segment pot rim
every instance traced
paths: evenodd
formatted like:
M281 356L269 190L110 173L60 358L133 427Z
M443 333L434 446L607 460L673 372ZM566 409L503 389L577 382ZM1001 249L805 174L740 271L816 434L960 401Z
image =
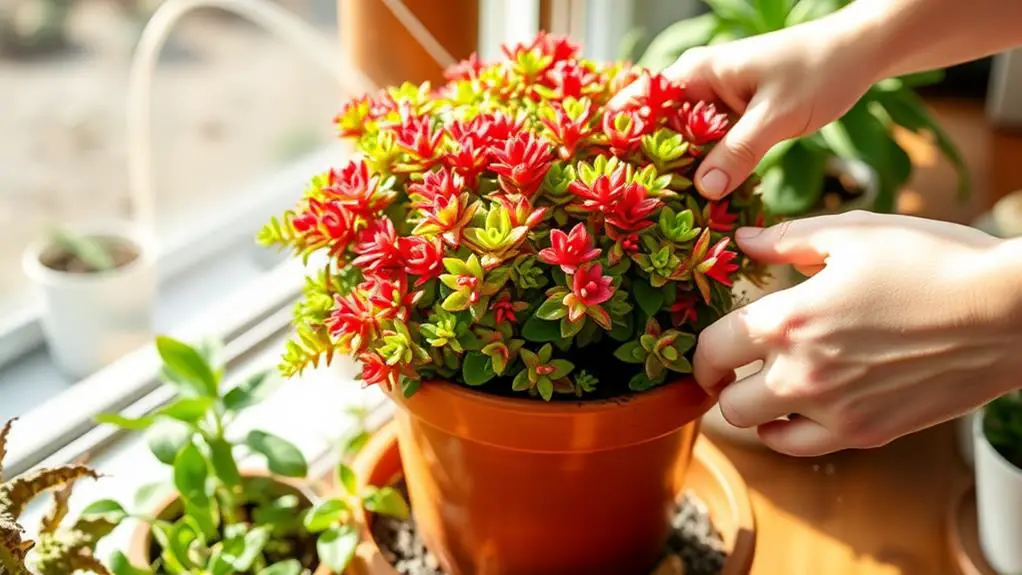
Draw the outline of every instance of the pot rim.
M717 398L708 394L690 377L685 376L643 392L634 392L610 399L546 402L541 400L499 396L486 393L444 380L426 380L410 399L398 390L391 390L387 393L401 407L425 423L461 438L506 449L539 453L591 452L621 448L658 439L699 418L716 403Z
M75 231L88 235L98 235L114 237L129 243L138 250L137 257L126 265L105 272L95 273L74 274L53 269L43 264L41 260L43 254L54 245L48 238L34 241L24 250L22 258L22 267L26 275L37 283L45 285L93 285L134 274L152 267L155 262L155 240L151 233L134 224L122 220L79 227Z

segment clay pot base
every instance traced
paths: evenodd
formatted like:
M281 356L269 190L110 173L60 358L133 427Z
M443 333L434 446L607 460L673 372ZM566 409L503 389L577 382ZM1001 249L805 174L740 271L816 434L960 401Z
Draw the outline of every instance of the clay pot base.
M679 494L679 502L683 504L685 495L691 494L692 498L689 505L680 505L685 513L691 513L699 503L705 505L704 527L713 526L724 564L716 570L698 571L693 564L687 574L711 573L722 575L745 575L750 571L755 549L755 523L747 486L727 457L702 435L695 445L693 460L685 477L683 494ZM400 456L397 443L396 427L392 422L374 434L354 463L355 469L361 480L380 485L387 484L399 486L402 477ZM399 573L366 533L355 560L346 575L395 575ZM654 575L667 575L682 573L679 559L668 559ZM405 531L404 537L411 537L411 531ZM374 531L385 527L373 525ZM369 523L376 523L370 516Z
M961 575L999 575L989 566L984 557L979 543L976 495L974 483L970 483L959 491L959 495L950 500L946 521L946 531L949 547L954 564Z
M693 493L687 492L680 501L672 519L673 528L665 550L665 556L653 575L719 575L727 559L723 539L712 523L707 506ZM417 532L413 517L406 520L378 516L373 523L372 534L384 558L402 575L446 575L439 567L435 557L429 553ZM407 498L403 482L397 486Z

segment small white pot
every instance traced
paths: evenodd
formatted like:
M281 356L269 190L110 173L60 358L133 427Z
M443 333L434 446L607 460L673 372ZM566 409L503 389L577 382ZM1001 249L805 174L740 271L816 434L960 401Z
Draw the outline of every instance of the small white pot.
M980 546L985 557L992 568L1000 574L1022 574L1022 497L1022 471L1002 457L989 442L983 432L983 414L979 411L973 419L973 429L976 489Z
M77 380L88 376L130 352L150 342L153 336L153 317L156 288L155 249L150 236L124 222L79 230L84 235L117 238L131 243L138 251L136 259L117 269L100 273L71 273L53 269L42 263L58 249L49 241L38 242L27 249L23 257L23 269L38 289L42 306L42 326L49 350L56 364L66 375Z

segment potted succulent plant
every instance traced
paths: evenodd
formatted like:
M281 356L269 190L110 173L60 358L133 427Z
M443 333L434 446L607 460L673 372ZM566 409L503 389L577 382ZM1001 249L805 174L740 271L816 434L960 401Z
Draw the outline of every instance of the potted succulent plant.
M410 500L420 532L448 574L473 573L498 564L504 573L635 573L654 566L668 531L668 517L690 458L701 415L716 401L687 376L698 331L732 308L732 280L754 270L730 236L736 227L762 222L753 180L724 202L708 202L695 192L689 179L706 149L725 134L730 118L707 103L687 101L684 92L661 76L618 63L602 64L582 59L572 42L540 33L530 44L505 47L506 58L487 65L473 57L449 70L444 86L406 84L348 103L335 120L342 136L355 140L359 154L346 165L315 176L295 208L267 224L258 239L305 256L327 254L296 312L296 335L285 351L281 370L292 375L344 353L359 359L365 384L382 386L398 406L399 443ZM606 109L608 99L632 80L643 81L645 92L619 110Z
M86 509L76 523L69 527L60 527L68 511L68 500L76 480L87 477L96 478L97 474L91 468L78 464L36 470L10 479L3 478L3 463L8 437L14 421L10 420L0 427L0 573L8 575L66 575L81 570L103 575L110 575L94 554L96 543L116 527L116 521L98 509ZM24 530L18 522L20 516L30 502L44 492L53 490L53 505L42 520L37 541L25 540L23 536Z
M23 268L41 294L43 330L51 353L59 368L72 378L84 378L151 340L156 281L154 249L148 236L125 225L89 229L82 232L58 229L48 239L30 246L23 256Z
M999 573L1022 573L1022 548L1017 544L1022 537L1022 516L1017 512L1022 506L1022 395L1017 391L988 403L973 419L975 472L979 538L982 551L991 567Z

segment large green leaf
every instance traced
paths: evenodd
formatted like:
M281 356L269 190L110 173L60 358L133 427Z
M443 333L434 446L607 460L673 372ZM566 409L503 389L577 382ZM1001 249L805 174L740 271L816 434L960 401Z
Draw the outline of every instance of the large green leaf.
M198 350L182 342L166 336L159 336L156 340L156 346L172 382L178 385L181 391L187 395L217 397L218 380L207 361Z
M490 357L480 352L469 352L465 357L463 368L463 373L466 385L475 386L482 385L494 378L496 375L494 371L492 361Z
M953 163L957 176L957 190L959 198L969 197L971 187L970 174L959 149L941 125L930 113L922 99L909 89L899 89L897 90L881 90L871 91L872 95L894 122L914 132L930 131L940 152Z
M639 65L658 71L669 65L684 52L691 48L708 44L713 37L719 25L716 15L708 13L671 24L654 38L638 61Z
M215 401L213 397L204 396L202 397L185 397L181 398L159 410L158 414L188 423L194 423L204 418Z
M408 518L410 511L407 503L402 495L397 491L390 487L380 487L382 488L368 487L362 497L364 507L368 510L374 513L402 519Z
M763 32L779 30L785 27L786 23L786 18L792 7L792 0L753 0L753 5L759 16L760 23Z
M789 148L776 166L766 171L761 182L761 188L764 202L773 214L784 216L793 216L805 214L815 206L822 196L827 155L822 151L799 142Z
M348 505L341 499L334 498L319 502L306 513L303 522L305 529L312 533L316 533L324 531L338 523L341 519L348 511Z
M274 564L259 571L258 575L301 575L303 568L298 559L289 559Z
M251 376L227 393L224 398L224 404L226 409L237 412L261 402L280 386L282 380L273 369L268 371L262 371Z
M134 566L121 551L115 551L111 556L109 563L110 570L115 575L153 575L153 571L147 569Z
M149 447L154 456L161 462L167 465L173 465L178 454L186 444L190 442L193 432L189 427L180 423L164 420L148 430L146 434L146 439Z
M187 500L201 504L207 501L206 482L208 475L208 464L194 443L188 442L178 454L174 462L174 484L180 494Z
M294 445L279 437L263 431L252 430L245 439L245 444L253 451L266 457L268 466L271 472L288 477L304 477L307 473L307 464L303 455Z
M522 329L522 336L529 341L541 343L558 341L562 339L561 335L559 322L555 321L545 321L535 316L531 316L525 323Z
M208 441L210 452L210 461L217 477L227 486L236 486L241 484L241 476L235 459L233 453L233 446L225 440L220 438L216 438Z

